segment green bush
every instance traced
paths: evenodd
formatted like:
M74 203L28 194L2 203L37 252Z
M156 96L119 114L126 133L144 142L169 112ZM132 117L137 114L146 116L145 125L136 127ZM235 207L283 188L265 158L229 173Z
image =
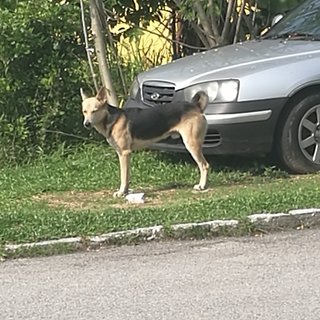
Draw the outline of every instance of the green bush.
M28 159L38 153L47 151L52 149L65 138L60 135L50 133L46 130L63 131L78 135L82 129L80 108L79 87L89 82L85 50L82 41L82 35L79 5L77 1L65 1L21 0L19 1L1 1L0 10L0 130L0 162Z

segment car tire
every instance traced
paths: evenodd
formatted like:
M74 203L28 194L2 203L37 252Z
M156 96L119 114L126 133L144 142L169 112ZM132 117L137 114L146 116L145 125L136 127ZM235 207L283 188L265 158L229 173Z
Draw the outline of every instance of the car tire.
M314 94L306 95L293 102L287 112L283 115L276 143L279 159L289 172L302 174L316 172L320 170L320 94Z

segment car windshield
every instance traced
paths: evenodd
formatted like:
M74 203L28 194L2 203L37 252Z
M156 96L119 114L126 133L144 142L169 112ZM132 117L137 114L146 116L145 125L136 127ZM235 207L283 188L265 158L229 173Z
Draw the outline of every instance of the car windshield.
M294 40L320 40L320 0L308 0L310 1L305 1L297 7L270 29L263 39L275 39L282 38Z

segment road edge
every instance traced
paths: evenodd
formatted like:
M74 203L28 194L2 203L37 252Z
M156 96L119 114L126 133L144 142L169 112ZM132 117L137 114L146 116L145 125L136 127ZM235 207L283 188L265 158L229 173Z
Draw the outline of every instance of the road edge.
M291 210L287 213L265 213L253 214L241 220L217 220L195 223L176 224L169 226L161 226L163 225L109 233L96 236L63 238L61 239L19 244L8 244L4 245L2 256L5 258L13 258L66 253L84 250L95 250L105 246L118 245L146 242L167 239L200 239L219 236L226 236L245 235L262 233L266 233L291 229L302 229L320 226L320 208L308 208Z

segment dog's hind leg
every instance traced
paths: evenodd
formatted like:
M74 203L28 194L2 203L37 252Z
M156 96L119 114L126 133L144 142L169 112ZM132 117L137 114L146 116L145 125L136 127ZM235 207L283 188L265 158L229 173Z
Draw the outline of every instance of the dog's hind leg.
M209 168L209 164L208 163L204 157L202 151L202 142L191 138L186 139L188 138L183 137L183 141L187 150L188 150L198 166L200 171L200 179L199 183L194 186L195 191L196 190L204 190L206 187Z
M121 197L127 194L128 193L129 185L130 164L130 158L131 152L129 151L121 151L123 152L118 152L118 154L120 165L120 176L121 182L119 190L112 195L115 197Z

